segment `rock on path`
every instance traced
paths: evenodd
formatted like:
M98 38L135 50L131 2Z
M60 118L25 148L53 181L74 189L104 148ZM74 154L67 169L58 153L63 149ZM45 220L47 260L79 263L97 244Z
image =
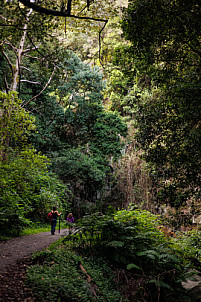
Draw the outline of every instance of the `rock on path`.
M187 281L182 283L183 287L187 290L190 298L189 301L192 302L201 302L201 276L199 275L195 275L194 278L194 280L187 280Z
M30 259L32 254L36 251L42 250L47 247L53 242L66 235L68 231L66 230L61 230L61 232L56 231L55 235L51 235L50 232L24 236L0 243L0 302L18 302L16 301L25 302L29 302L34 301L33 295L30 290L25 286L24 281L26 270L31 263Z

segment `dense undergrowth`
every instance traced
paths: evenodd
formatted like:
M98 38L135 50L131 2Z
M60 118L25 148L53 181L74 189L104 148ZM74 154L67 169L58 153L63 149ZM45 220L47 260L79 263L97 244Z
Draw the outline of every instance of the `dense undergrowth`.
M186 239L166 237L158 227L161 223L158 217L146 211L134 210L121 210L112 215L103 215L99 213L84 217L81 221L77 223L73 234L67 236L50 246L48 250L34 254L33 259L34 265L29 269L27 281L32 288L38 300L43 301L107 301L160 302L187 301L186 293L182 286L182 282L189 276L189 272L194 266L189 258L200 260L196 256L198 249L193 242L197 235L187 235Z
M28 227L20 231L20 236L25 235L36 234L44 232L50 232L51 226L50 222L48 223L34 223ZM68 226L66 226L66 221L62 220L61 219L60 225L60 229L64 229ZM59 229L59 223L58 221L56 228L57 229Z
M0 234L0 241L6 241L13 238L20 236L35 234L41 233L44 232L50 232L51 227L50 222L46 223L38 222L38 223L30 221L28 225L22 229L12 229L11 228L10 233L8 229L7 232ZM67 228L66 221L62 220L60 222L60 229L65 229ZM57 229L59 229L59 223L58 221L56 228Z

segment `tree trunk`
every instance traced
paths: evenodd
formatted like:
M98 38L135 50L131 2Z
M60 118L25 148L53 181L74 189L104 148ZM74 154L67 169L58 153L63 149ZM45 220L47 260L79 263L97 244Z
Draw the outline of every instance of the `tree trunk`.
M29 16L31 15L32 11L32 9L30 9L26 16L25 24L24 25L23 30L23 34L20 41L19 48L17 52L16 65L14 70L13 81L11 87L11 91L16 91L17 89L19 78L20 67L22 56L23 51L25 42L29 20Z

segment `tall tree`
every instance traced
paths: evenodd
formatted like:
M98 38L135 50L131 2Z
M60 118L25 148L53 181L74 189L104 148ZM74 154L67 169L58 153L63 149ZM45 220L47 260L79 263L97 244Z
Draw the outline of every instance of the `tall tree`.
M50 38L47 33L47 26L50 34L55 26L55 23L51 21L51 17L46 17L42 20L32 9L28 9L20 5L18 1L7 2L2 0L2 5L0 9L0 23L1 31L0 35L1 43L1 68L2 78L0 82L0 89L7 92L12 91L16 91L20 92L26 82L33 86L36 85L40 88L41 93L46 89L55 71L56 67L53 56L53 47L50 47L47 55L47 45L50 42ZM41 77L36 78L35 68L28 68L34 65L33 61L38 61L38 65L40 65L41 71L46 69L46 75L49 71L49 79L46 84L41 83ZM55 39L55 44L57 43L57 39Z
M32 141L36 148L40 150L51 158L54 170L66 183L70 182L74 192L79 195L81 191L82 200L93 200L92 196L103 187L106 177L106 173L110 172L109 161L111 157L118 158L121 154L122 145L121 138L126 135L127 129L126 125L117 114L105 111L102 103L105 84L101 70L97 66L93 68L82 62L73 52L67 52L66 57L61 64L62 68L58 82L57 90L51 92L51 86L49 89L49 95L39 97L37 102L31 101L27 107L36 117L36 121L38 132L32 135Z
M200 187L200 180L201 147L200 142L201 135L200 78L201 70L200 27L201 13L199 1L168 1L164 0L156 1L129 1L129 6L124 15L122 26L125 37L131 41L134 61L140 72L140 77L136 75L136 80L140 89L148 92L136 96L134 105L139 107L136 114L138 122L138 140L145 151L146 159L156 165L157 173L163 183L164 189L160 191L161 200L166 200L178 206L185 202L189 195L199 195ZM149 79L147 84L146 79Z

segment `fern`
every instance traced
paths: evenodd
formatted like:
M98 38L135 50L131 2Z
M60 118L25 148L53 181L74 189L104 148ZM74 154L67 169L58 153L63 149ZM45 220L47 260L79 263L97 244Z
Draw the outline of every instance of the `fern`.
M111 246L116 248L120 247L123 247L124 246L124 242L120 241L112 241L110 242L106 245Z
M141 257L144 256L148 258L152 258L150 259L155 260L160 257L160 254L155 250L147 250L145 251L139 252L138 251L137 256Z
M168 284L166 282L159 280L153 279L148 281L149 284L153 283L157 286L155 287L162 287L168 289L172 289L172 287Z
M180 263L179 258L176 256L172 254L170 254L170 251L169 253L161 254L159 254L159 261L162 263L172 263L177 264L175 263Z
M153 215L149 215L144 211L131 211L123 210L116 213L113 220L109 215L99 215L88 216L80 226L86 235L80 239L80 243L78 238L79 251L83 249L83 254L86 254L86 249L90 247L90 252L94 255L99 256L103 256L113 264L117 269L120 268L134 280L137 276L143 281L143 285L148 291L154 295L158 293L164 297L167 295L173 295L177 298L177 291L182 290L181 283L185 278L185 267L182 258L182 254L175 250L167 239L154 225L156 221Z
M131 263L127 265L126 268L128 270L134 269L141 270L142 272L142 268L132 263Z

